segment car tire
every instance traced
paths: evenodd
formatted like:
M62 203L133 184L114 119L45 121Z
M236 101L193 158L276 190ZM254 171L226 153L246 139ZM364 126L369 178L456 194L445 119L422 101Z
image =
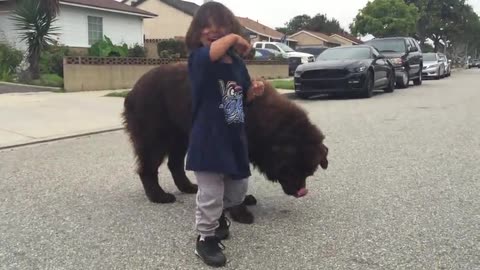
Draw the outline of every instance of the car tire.
M374 77L371 71L369 70L368 69L365 80L362 90L362 91L360 95L363 98L369 98L373 96L374 82Z
M395 88L395 75L393 70L392 69L389 76L388 85L384 90L385 93L390 93L394 92Z
M397 81L396 84L399 88L408 88L409 86L409 80L410 82L408 70L406 70L402 72L402 79Z
M417 86L422 85L423 78L422 77L422 69L424 68L420 67L420 72L419 70L418 78L413 80L414 85Z

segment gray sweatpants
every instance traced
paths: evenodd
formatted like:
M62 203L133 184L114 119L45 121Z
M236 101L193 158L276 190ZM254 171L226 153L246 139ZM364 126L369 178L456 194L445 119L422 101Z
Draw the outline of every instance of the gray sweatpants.
M213 236L219 225L218 221L224 209L233 206L240 205L243 201L246 195L248 188L248 178L240 180L233 180L222 174L206 172L195 172L198 188L196 199L196 229L202 237Z

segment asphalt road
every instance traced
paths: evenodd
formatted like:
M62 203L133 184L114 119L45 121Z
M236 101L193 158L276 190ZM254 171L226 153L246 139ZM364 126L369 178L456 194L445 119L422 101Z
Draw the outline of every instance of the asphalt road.
M325 172L320 170L309 182L310 195L301 199L286 197L279 186L269 183L256 173L252 178L250 192L256 195L260 205L251 208L257 218L254 225L232 224L232 239L224 242L231 269L480 269L480 69L455 72L451 78L438 81L427 81L421 86L396 91L392 94L379 94L370 99L324 99L296 101L308 111L311 118L327 135L326 142L330 149L330 168ZM148 202L134 170L134 161L130 146L123 132L110 133L8 150L0 152L0 269L208 269L193 254L195 240L194 223L194 196L178 194L165 167L161 167L161 184L177 195L178 202L171 205L157 205Z

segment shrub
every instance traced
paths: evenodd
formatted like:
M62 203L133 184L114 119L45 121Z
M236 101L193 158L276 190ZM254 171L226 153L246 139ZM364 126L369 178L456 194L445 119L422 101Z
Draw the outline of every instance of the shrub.
M61 77L63 77L63 60L64 56L69 56L69 48L65 46L57 45L51 45L46 48L41 54L39 66L40 66L40 74L56 74Z
M34 80L30 82L32 84L42 86L59 87L63 87L63 78L56 74L42 74L41 76L40 74L40 79Z
M185 43L182 41L174 39L167 39L169 40L164 40L160 41L157 45L157 51L160 58L170 58L174 57L185 58L187 57L187 49Z
M146 57L146 55L147 53L145 48L144 47L137 44L134 45L134 46L128 49L128 56L131 57Z
M118 45L114 45L111 40L106 36L105 35L103 40L98 41L92 45L89 49L89 55L91 56L104 57L127 57L129 52L128 51L128 45L124 44L120 46Z
M7 44L0 43L0 80L8 81L12 80L17 68L21 63L23 59L23 55L22 52Z

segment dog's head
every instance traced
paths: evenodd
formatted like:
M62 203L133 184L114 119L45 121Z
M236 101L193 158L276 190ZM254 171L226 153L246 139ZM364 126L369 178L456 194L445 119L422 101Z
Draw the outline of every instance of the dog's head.
M318 166L325 170L328 168L328 148L323 142L316 144L309 144L298 140L296 144L275 145L272 150L272 169L270 173L271 178L277 180L280 184L285 194L297 197L298 198L305 196L308 192L306 182L307 178L313 175L318 168Z

